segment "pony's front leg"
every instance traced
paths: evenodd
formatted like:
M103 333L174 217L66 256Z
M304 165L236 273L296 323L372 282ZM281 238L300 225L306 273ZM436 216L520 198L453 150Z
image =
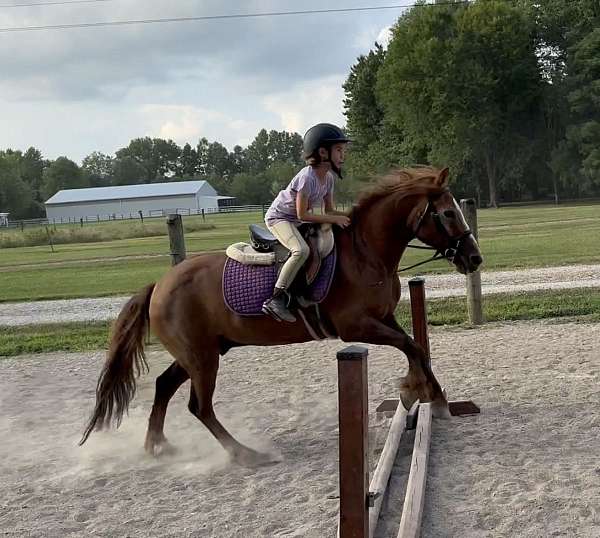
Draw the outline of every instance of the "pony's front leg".
M409 409L417 399L423 402L432 402L432 411L437 418L450 418L447 399L433 373L427 356L423 348L410 337L396 322L393 316L389 316L382 320L371 318L364 318L356 325L340 334L342 340L359 341L372 344L394 346L407 356L409 367L408 373L402 380L400 385L401 401L405 408Z

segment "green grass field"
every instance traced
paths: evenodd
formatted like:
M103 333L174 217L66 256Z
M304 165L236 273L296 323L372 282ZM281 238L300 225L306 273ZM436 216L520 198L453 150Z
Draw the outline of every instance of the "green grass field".
M38 226L22 230L14 230L0 231L0 248L13 248L35 246L49 246L52 253L55 245L109 242L114 240L133 239L160 236L164 235L164 222L152 221L143 222L130 220L125 226L123 222L112 222L88 224L83 226L72 225ZM213 224L205 223L197 219L186 220L184 228L186 233L214 228Z
M600 290L596 289L532 293L486 296L484 303L484 313L487 321L510 321L551 318L600 322ZM110 324L106 322L98 323L73 323L18 327L0 327L0 358L25 354L58 351L76 352L107 348ZM465 325L468 319L465 300L460 298L428 300L428 318L431 325ZM397 309L396 316L401 326L410 331L411 323L408 303L401 303ZM158 344L156 337L150 337L150 344Z
M0 268L31 264L43 264L51 262L64 262L130 256L157 255L168 255L169 249L165 219L146 219L145 225L155 231L156 236L109 240L100 242L64 244L54 245L54 253L49 245L11 248L0 248ZM222 250L232 242L239 241L247 229L248 223L262 223L262 213L235 213L212 215L207 216L206 225L212 228L186 232L186 244L188 251ZM85 225L83 229L98 230L100 235L107 237L117 236L121 229L141 226L138 221L117 221L102 223L90 223ZM203 225L202 218L198 216L183 217L184 227L195 227ZM26 228L24 232L16 231L0 232L0 236L27 233ZM64 225L63 229L69 227L75 230L81 230L79 225Z
M54 254L49 246L0 248L0 301L20 301L59 298L89 297L128 294L157 279L169 268L169 247L165 223L163 236L113 240L104 242L56 245ZM483 270L492 270L590 263L600 263L600 204L563 206L539 206L480 210L478 215L480 242L485 259ZM215 227L186 233L187 254L205 251L223 250L231 243L247 239L247 224L262 222L262 214L258 212L208 215L206 223ZM130 221L88 224L87 227L97 227L103 233L119 233L115 228L132 226ZM452 271L447 263L442 261L413 270L411 274ZM401 265L406 266L426 257L427 253L410 250L404 258ZM200 222L202 217L184 217L184 222ZM154 219L151 224L155 227L159 219ZM153 256L144 259L138 256Z
M47 353L55 351L71 352L93 350L106 348L108 341L110 323L105 322L101 323L85 323L51 324L33 326L11 327L0 327L0 357L5 357L36 353Z

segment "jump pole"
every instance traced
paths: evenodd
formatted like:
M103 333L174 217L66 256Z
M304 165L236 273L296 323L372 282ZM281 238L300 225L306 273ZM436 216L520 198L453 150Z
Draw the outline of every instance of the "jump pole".
M409 477L407 484L399 531L398 538L419 538L424 508L427 473L432 426L431 403L419 404L418 416Z
M373 538L386 489L402 435L407 428L407 412L397 400L386 400L377 408L377 412L394 411L392 422L372 480L369 485L368 452L368 388L367 349L357 346L350 346L337 353L339 400L339 449L340 511L338 533L338 538ZM411 409L410 415L417 411L418 416L410 472L408 480L398 538L419 538L423 513L432 424L431 403L417 404ZM427 325L427 316L423 278L413 278L409 283L414 339L425 349L428 359L431 360ZM450 413L455 416L480 413L479 409L471 400L449 401Z
M409 286L411 309L411 314L414 340L423 347L431 365L431 356L428 331L428 325L427 310L425 290L425 279L422 277L414 277L408 281ZM458 416L476 414L480 413L479 407L470 400L453 400L448 402L451 415ZM398 405L398 399L386 399L377 407L377 412L391 412L395 411Z
M369 497L370 503L369 516L369 538L373 538L379 518L379 516L392 469L397 453L401 438L406 429L407 415L408 413L402 405L398 405L394 414L384 446L369 486Z
M338 538L373 538L385 493L401 437L406 427L407 411L400 404L396 408L385 443L372 479L369 484L368 453L368 386L367 349L356 346L350 346L337 353L339 398L339 458L340 508L338 532Z
M413 329L413 339L422 346L426 353L429 362L431 361L428 332L428 326L425 291L425 279L421 277L414 277L409 280L409 285L412 325Z
M369 538L368 494L369 480L368 455L368 405L367 348L351 346L337 352L338 368L339 432L339 490L340 494L339 531L339 538Z

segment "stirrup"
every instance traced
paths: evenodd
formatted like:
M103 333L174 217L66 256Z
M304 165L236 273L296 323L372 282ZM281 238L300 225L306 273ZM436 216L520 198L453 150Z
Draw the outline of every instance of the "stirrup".
M269 316L279 322L285 321L282 319L265 303L264 305L263 303L262 309L261 309L264 314Z
M268 304L264 304L262 308L262 312L268 315L274 319L280 322L284 321L288 323L293 323L297 321L296 317L290 310L286 308L287 312L292 319L287 319L280 317Z
M272 317L278 321L285 321L293 324L297 319L295 315L288 309L291 302L291 297L286 290L283 290L276 294L263 303L262 312ZM271 304L275 301L281 302L280 306L287 312L279 313L276 311ZM285 318L280 314L287 314L290 319Z

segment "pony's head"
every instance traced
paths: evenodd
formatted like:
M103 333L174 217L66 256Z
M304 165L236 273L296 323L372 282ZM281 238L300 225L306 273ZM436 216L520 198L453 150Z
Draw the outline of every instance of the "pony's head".
M431 188L417 204L411 212L407 221L407 225L413 232L415 237L425 244L434 248L447 259L456 266L457 270L464 274L477 271L483 260L479 246L458 204L448 188L449 173L447 167L439 171L432 168L426 168L419 174L428 173L422 180L428 182Z
M395 169L382 178L371 188L363 192L351 216L352 220L358 219L360 214L367 211L380 201L385 200L393 203L387 207L396 207L398 212L402 214L402 222L409 234L408 240L415 237L425 244L431 247L455 265L458 271L464 274L475 271L483 261L478 244L468 226L459 206L448 188L449 173L447 168L440 170L430 167L425 166L415 168Z

